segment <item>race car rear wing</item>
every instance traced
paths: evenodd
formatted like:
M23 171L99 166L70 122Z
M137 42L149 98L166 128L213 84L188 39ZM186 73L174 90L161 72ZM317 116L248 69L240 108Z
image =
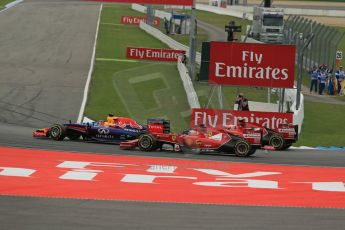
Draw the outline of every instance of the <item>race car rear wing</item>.
M169 134L170 132L170 120L167 120L159 118L153 118L155 119L150 118L152 119L147 119L147 128L149 132L154 133L164 133Z

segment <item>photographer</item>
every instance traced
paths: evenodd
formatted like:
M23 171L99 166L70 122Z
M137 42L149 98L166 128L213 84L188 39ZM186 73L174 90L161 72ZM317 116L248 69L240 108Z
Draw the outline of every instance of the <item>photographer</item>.
M238 108L237 110L245 111L249 111L249 107L247 98L245 98L243 93L240 93L237 98L235 102L237 105L238 103Z

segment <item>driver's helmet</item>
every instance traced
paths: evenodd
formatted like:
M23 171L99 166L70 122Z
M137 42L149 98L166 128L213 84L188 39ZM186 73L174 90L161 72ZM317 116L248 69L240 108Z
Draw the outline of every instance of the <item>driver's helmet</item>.
M115 124L116 120L119 118L117 116L116 118L113 114L109 114L107 118L107 123L110 124Z
M193 129L189 130L188 134L191 135L196 135L197 133L197 131Z

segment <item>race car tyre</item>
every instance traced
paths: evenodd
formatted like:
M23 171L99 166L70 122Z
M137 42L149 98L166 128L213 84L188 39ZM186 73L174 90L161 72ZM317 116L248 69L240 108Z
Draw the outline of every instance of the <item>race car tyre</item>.
M282 150L284 148L285 144L284 138L280 135L276 134L273 134L269 139L269 145L273 146L275 150Z
M292 143L286 143L282 149L282 150L286 150L292 146Z
M59 141L63 140L65 137L65 127L59 124L57 124L53 125L50 129L50 135L51 139Z
M71 131L66 135L70 140L74 141L72 140L78 140L80 138L81 134L77 132L73 131Z
M251 148L249 152L248 156L252 156L251 155L255 154L256 150L255 148Z
M239 157L246 157L250 155L251 147L249 143L245 140L238 140L235 145L234 148L235 155Z
M155 138L150 134L144 134L140 136L138 140L138 146L140 150L145 151L151 151L156 149L157 144Z

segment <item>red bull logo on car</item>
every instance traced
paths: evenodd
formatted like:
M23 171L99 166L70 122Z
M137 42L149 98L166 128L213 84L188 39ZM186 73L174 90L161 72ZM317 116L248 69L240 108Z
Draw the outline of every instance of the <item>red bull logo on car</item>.
M135 122L134 120L127 118L118 118L116 124L118 126L122 128L124 128L128 126L132 127L130 128L138 129L142 129L143 127Z

